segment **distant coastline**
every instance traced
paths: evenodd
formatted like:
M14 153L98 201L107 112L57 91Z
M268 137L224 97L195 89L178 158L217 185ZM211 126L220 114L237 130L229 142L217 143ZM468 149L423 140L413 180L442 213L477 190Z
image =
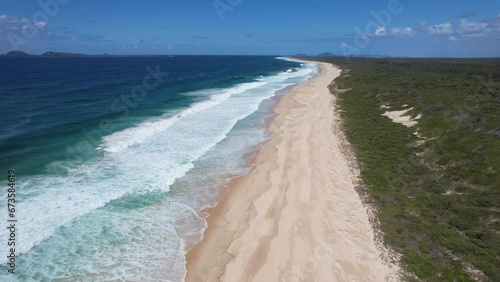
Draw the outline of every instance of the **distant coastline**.
M166 56L170 56L168 55L110 55L105 53L103 54L84 54L76 53L62 52L48 51L40 55L35 55L31 54L21 51L12 51L0 56L9 57L151 57Z
M28 53L23 51L14 50L4 54L0 54L0 56L15 57L157 57L174 56L170 54L152 54L122 55L116 55L104 53L102 54L87 54L66 52L52 51L48 51L42 54L37 55ZM342 55L338 55L326 52L315 55L309 55L301 53L294 55L273 54L265 55L261 55L264 56L292 57L343 57ZM253 56L251 55L190 55L193 56ZM191 56L189 55L176 55L179 56ZM254 56L260 56L259 54Z
M198 55L194 54L175 54L177 55L169 54L121 54L121 55L102 53L104 54L86 54L66 52L50 51L44 52L46 53L36 55L17 50L13 50L5 54L0 54L0 57L44 57L48 58L55 57L163 57L186 56L209 56L232 57L285 57L303 59L312 60L316 60L324 58L347 58L351 59L360 58L371 58L388 59L393 58L404 59L402 58L411 59L465 59L467 58L455 57L410 57L379 55L375 54L343 55L335 54L328 52L324 52L316 55L312 54L299 53L294 55L280 54L252 55L232 55L210 54L203 54ZM472 57L468 59L494 59L499 57Z

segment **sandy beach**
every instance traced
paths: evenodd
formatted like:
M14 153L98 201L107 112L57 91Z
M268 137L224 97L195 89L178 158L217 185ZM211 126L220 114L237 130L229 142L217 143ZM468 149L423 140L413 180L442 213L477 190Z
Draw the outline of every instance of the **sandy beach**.
M269 127L273 137L253 158L254 167L249 174L232 180L227 193L217 206L209 211L208 225L202 241L187 253L187 281L387 281L396 281L397 266L387 263L382 257L383 249L375 241L374 231L370 223L368 213L355 189L358 172L352 165L353 161L345 151L348 147L341 131L341 120L335 110L335 97L328 91L328 85L340 74L340 70L329 64L320 63L321 71L318 76L293 88L281 98L275 109L277 116Z

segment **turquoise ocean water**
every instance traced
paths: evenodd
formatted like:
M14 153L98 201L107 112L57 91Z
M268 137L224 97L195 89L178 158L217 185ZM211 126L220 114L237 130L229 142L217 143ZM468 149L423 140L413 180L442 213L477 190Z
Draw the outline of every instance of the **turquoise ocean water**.
M7 169L16 170L16 276L7 272L8 230L0 231L0 281L182 281L185 274L185 250L201 239L206 223L201 209L215 205L222 186L232 177L246 173L245 155L268 138L264 121L271 116L275 99L285 88L307 80L317 73L317 66L272 57L201 56L178 56L174 57L46 58L35 57L25 58L0 57L0 98L1 112L0 142L1 172L6 176L1 180L0 205L2 222L7 226Z

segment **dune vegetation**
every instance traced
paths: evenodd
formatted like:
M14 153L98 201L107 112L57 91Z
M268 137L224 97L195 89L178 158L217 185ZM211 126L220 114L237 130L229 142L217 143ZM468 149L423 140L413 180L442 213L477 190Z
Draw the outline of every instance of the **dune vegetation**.
M500 59L410 59L388 58L308 58L314 60L333 63L344 70L330 90L337 96L346 134L357 157L361 171L363 185L360 191L366 204L375 207L379 229L385 244L401 255L401 263L406 271L406 280L445 281L500 281L500 82ZM406 126L390 119L383 113L403 110L415 124Z

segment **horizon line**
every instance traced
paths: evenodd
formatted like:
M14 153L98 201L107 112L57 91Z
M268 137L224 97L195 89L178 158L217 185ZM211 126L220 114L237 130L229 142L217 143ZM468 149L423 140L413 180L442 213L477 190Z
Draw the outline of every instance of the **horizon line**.
M39 54L32 54L19 50L12 50L4 54L0 54L0 56L13 57L89 57L124 57L167 56L173 57L178 56L248 56L257 57L259 56L264 57L268 56L283 57L307 57L330 58L381 58L379 59L388 58L396 58L419 59L500 59L500 56L492 57L444 57L438 56L434 57L430 56L429 57L423 56L398 56L384 55L362 54L354 56L346 56L330 53L332 55L311 55L300 53L294 55L274 54L107 54L109 53L93 54L78 53L59 51L49 51ZM12 52L21 52L27 55L17 56L13 56L7 55ZM43 56L47 53L66 54L67 56L62 55L58 56Z

